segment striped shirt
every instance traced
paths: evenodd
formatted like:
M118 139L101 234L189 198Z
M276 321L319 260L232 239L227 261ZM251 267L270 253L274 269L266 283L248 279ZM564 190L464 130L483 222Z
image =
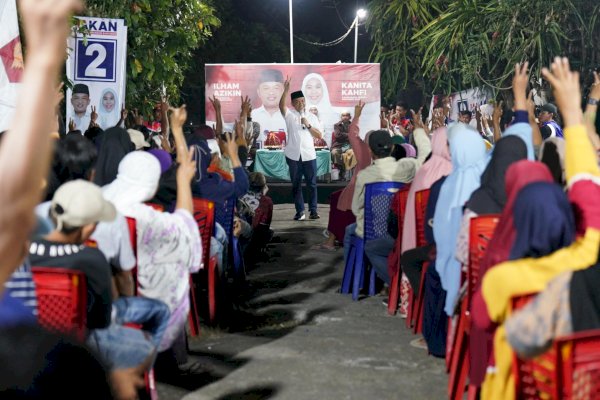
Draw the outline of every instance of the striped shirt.
M37 300L34 281L33 280L28 258L11 276L5 285L8 295L19 300L32 311L33 315L37 315Z

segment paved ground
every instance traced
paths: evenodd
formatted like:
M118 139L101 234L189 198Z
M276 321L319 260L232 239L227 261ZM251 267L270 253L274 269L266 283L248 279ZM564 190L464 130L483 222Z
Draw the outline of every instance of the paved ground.
M160 400L181 399L190 400L267 399L445 399L447 379L443 361L427 355L425 351L411 347L408 343L415 337L404 326L404 319L388 316L379 296L353 302L349 295L337 294L343 273L342 252L310 251L310 246L323 240L321 233L327 223L326 206L321 207L321 221L292 222L293 205L276 205L272 228L276 231L276 243L270 246L270 260L249 271L249 294L245 306L235 311L222 329L205 329L200 337L190 342L191 360L197 363L196 372L158 385Z

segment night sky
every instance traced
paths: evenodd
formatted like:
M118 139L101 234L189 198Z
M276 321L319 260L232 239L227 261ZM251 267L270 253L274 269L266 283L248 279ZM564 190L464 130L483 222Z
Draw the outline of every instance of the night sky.
M293 0L294 36L304 38L313 38L309 41L326 42L336 39L345 33L355 17L356 11L360 8L368 9L366 0ZM248 21L255 21L267 24L271 32L280 36L289 48L289 25L288 0L238 0L233 3L238 7L238 12ZM295 49L301 44L299 38L294 38L294 62L332 63L340 60L344 62L353 62L354 46L354 30L340 45L332 47L320 47L318 53L311 59L307 59ZM371 47L364 25L360 24L359 29L358 62L367 62ZM272 62L266 54L264 62Z

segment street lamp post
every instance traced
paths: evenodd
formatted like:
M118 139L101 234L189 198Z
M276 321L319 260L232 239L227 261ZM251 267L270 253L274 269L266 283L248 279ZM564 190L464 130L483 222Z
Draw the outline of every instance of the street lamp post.
M358 37L358 30L359 20L360 20L366 17L367 11L364 9L359 9L356 14L356 17L354 22L355 26L355 32L354 53L354 63L357 63L357 57Z
M294 62L293 39L293 21L292 4L292 0L289 0L289 11L290 41L290 58L292 65Z

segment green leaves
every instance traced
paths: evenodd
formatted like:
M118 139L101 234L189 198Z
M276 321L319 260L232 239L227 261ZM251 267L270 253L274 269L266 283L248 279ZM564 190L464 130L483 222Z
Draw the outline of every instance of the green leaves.
M371 2L368 26L374 42L371 60L382 63L382 88L386 96L393 96L399 88L406 87L409 83L422 86L425 91L454 91L475 86L490 85L498 90L509 86L514 64L529 59L534 76L539 76L542 67L548 65L555 55L566 55L582 69L596 68L600 60L600 49L593 43L600 33L597 21L600 5L585 0L555 0L551 2L543 0L455 0L422 2L414 0L375 0Z
M211 2L195 0L87 0L88 15L109 18L124 18L128 27L128 51L127 97L126 104L130 107L136 106L147 113L160 98L160 92L163 84L172 102L177 103L180 98L180 91L185 71L192 66L192 52L204 44L212 35L213 30L219 27L221 23Z

